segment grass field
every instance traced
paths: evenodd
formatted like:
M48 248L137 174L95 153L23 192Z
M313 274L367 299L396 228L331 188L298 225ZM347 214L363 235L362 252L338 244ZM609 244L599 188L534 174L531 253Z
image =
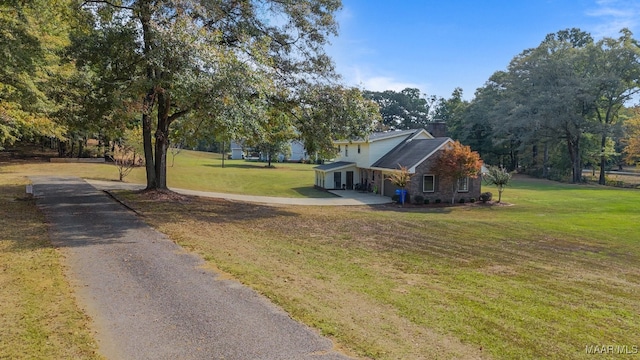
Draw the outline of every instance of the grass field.
M307 207L271 207L198 199L180 203L152 202L137 194L119 193L130 205L144 213L146 220L183 246L199 253L216 267L265 294L299 320L316 327L354 355L379 359L493 358L526 359L572 359L593 358L586 350L588 346L614 345L633 352L640 344L640 236L637 232L640 219L640 191L587 186L576 186L522 178L506 191L504 200L513 206L466 206L401 209L394 206L317 208ZM608 353L597 358L618 358L618 354Z
M314 173L310 170L316 165L292 163L274 163L274 168L265 168L266 163L256 162L249 162L242 160L226 160L224 169L219 154L184 150L175 157L175 164L167 168L169 187L227 193L237 193L253 195L291 197L332 197L333 195L314 189ZM0 171L9 173L32 174L65 174L100 180L118 180L118 169L112 164L49 163L44 161L38 162L28 161L14 162L0 166ZM146 182L144 168L140 167L135 169L125 178L125 182L138 183L142 184ZM171 155L167 161L171 165Z
M64 277L60 253L50 245L44 220L31 198L25 197L26 179L0 173L0 353L1 359L100 359L95 353L96 346L88 328L89 321L83 313L78 309L70 287Z
M334 339L339 347L355 356L382 359L457 359L461 358L560 359L621 358L615 351L595 356L587 353L587 347L610 345L631 353L640 346L640 234L640 191L592 186L578 186L518 177L502 198L511 206L483 206L479 204L450 207L399 208L395 206L355 207L275 207L193 198L178 202L150 200L145 195L119 191L118 196L144 215L144 219L183 246L202 255L213 266L261 292L292 315ZM60 255L48 246L43 220L31 200L22 201L25 180L18 176L28 173L70 174L102 179L114 179L118 173L109 165L26 163L0 166L2 240L0 244L2 299L0 306L0 353L25 358L91 358L93 346L83 316L75 307L68 286L61 275ZM291 163L291 170L242 167L243 162L211 183L220 188L241 188L240 179L251 178L248 172L257 171L257 182L268 172L299 179L282 192L302 197L300 188L314 180L310 167ZM202 167L217 169L221 160L195 154L179 154L174 170L195 177ZM203 185L214 175L181 181ZM271 184L257 184L251 188L266 190ZM243 174L234 180L228 175Z

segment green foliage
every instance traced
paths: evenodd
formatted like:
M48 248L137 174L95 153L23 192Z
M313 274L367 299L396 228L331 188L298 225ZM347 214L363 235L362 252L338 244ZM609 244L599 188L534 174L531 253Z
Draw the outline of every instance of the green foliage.
M486 84L476 92L476 96L465 111L461 124L455 124L452 128L459 139L481 153L484 160L490 163L503 164L510 170L539 169L539 175L548 178L553 175L570 173L570 181L579 183L582 179L582 170L585 162L599 163L602 184L605 166L617 158L621 148L613 140L621 136L615 135L625 105L640 91L640 49L629 30L622 29L618 38L607 37L595 42L589 33L573 28L547 35L538 47L526 50L513 58L507 70L494 73ZM562 142L562 150L556 147Z
M407 88L399 92L388 90L383 92L365 91L364 94L365 98L374 101L379 107L382 118L382 123L379 129L405 129L424 128L432 119L431 114L433 106L438 99L434 96L424 98L425 94L421 94L418 88Z
M501 201L501 197L505 187L508 185L512 177L511 173L504 168L495 166L487 166L487 173L483 174L484 181L491 185L495 185L498 189L499 197L497 202L500 203Z
M480 201L484 203L488 202L492 200L492 195L494 195L490 192L483 192L480 196Z

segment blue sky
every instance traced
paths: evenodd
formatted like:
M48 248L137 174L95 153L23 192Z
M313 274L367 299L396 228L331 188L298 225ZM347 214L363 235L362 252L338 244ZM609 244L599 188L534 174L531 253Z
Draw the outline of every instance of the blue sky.
M448 98L456 87L461 87L467 100L472 99L475 91L496 71L506 69L511 59L526 49L538 46L547 34L574 27L587 31L597 40L604 36L617 37L620 29L627 27L633 32L636 38L640 38L640 0L400 0L343 0L343 9L337 14L340 35L332 40L327 50L346 84L376 91L392 90L399 91L407 87L419 88L425 94Z

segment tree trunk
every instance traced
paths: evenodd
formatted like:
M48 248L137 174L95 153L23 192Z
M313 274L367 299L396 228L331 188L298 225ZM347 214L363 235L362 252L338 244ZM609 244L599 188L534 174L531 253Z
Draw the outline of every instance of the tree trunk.
M156 181L155 168L152 139L152 125L151 114L154 106L155 98L155 87L152 85L144 98L143 105L142 125L143 127L143 141L145 164L147 183L146 190L156 189ZM147 1L141 1L139 5L140 17L141 25L143 33L144 50L144 54L148 56L151 51L151 45L153 41L152 37L152 33L150 29L151 23L151 4ZM150 64L146 64L146 78L153 85L156 73L154 67Z
M78 141L78 158L81 158L84 151L84 143L82 139L81 139L79 140Z
M157 92L158 102L158 106L157 127L155 135L155 167L156 189L163 190L167 190L167 166L168 132L170 121L169 113L170 109L170 95L163 90Z
M601 185L605 185L606 183L605 171L606 161L606 157L604 153L606 142L607 136L603 134L601 140L601 149L602 153L600 159L600 170L599 179L598 183Z
M572 166L572 183L577 183L581 182L582 176L581 161L580 152L579 137L573 137L569 134L567 134L567 144Z
M544 145L543 165L543 170L542 177L546 179L550 178L549 177L549 147L547 142L545 142Z
M145 164L147 183L146 190L156 189L156 182L154 162L153 153L153 147L151 131L151 116L145 113L142 115L143 131L143 141Z

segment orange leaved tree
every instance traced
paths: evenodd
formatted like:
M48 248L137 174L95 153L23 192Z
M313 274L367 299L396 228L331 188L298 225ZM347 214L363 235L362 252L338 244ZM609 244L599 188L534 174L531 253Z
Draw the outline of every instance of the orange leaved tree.
M413 174L409 172L408 168L399 164L399 171L389 174L387 177L393 184L401 188L402 191L400 195L400 203L404 206L405 199L405 195L406 187L409 183Z
M443 180L451 182L453 191L452 200L452 205L455 201L455 196L459 190L460 180L466 177L471 178L477 178L480 173L482 164L479 154L473 150L468 146L463 145L459 142L455 141L444 148L432 168L433 172Z

